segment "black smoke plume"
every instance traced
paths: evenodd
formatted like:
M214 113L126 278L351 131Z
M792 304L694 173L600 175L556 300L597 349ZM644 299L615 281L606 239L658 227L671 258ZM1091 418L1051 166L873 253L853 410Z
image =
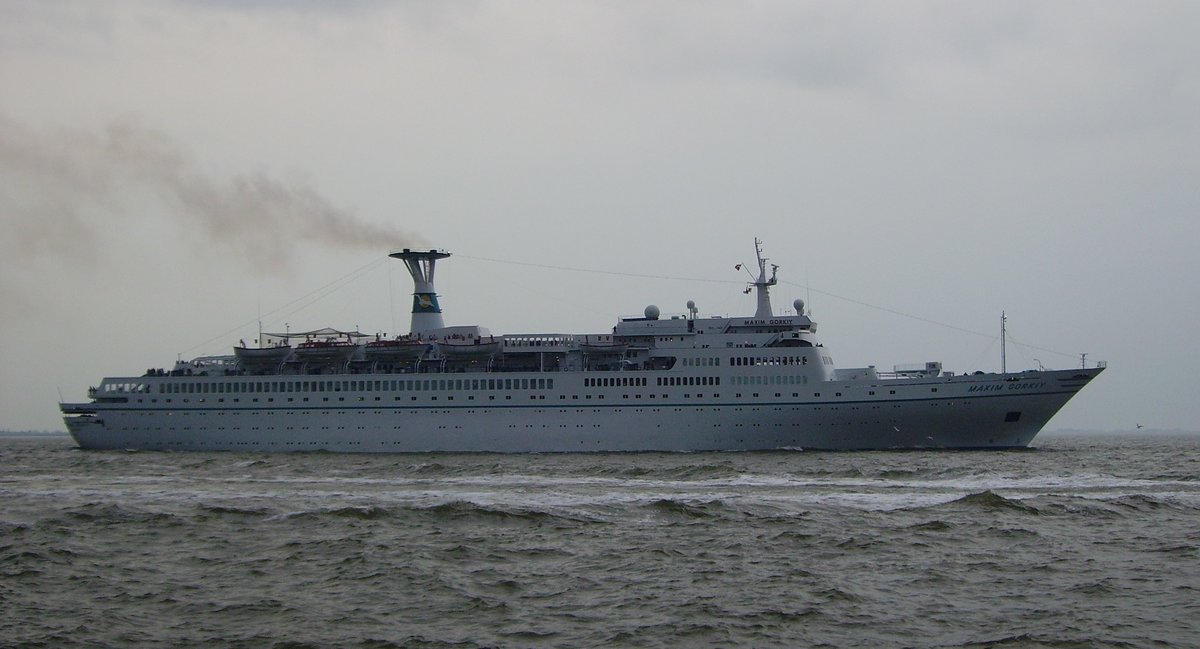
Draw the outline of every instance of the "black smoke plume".
M204 173L192 155L174 139L131 118L115 119L100 131L66 130L39 132L0 115L0 223L8 234L0 245L6 255L58 255L72 263L95 261L104 255L98 243L108 231L122 237L125 230L145 225L146 208L131 209L131 204L152 196L155 217L179 226L182 237L198 232L217 254L230 254L259 271L286 270L297 244L371 250L386 253L390 248L423 246L421 239L403 229L362 220L349 210L333 205L305 182L277 178L263 172L239 173L220 178Z

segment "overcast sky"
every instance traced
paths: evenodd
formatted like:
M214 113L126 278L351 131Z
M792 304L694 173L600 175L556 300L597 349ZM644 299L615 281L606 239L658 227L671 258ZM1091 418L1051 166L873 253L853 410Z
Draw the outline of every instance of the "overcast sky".
M1200 203L1200 2L284 2L62 2L0 1L0 429L62 429L57 400L78 400L104 376L136 375L195 355L228 353L239 338L255 338L260 314L266 330L336 328L391 332L407 330L411 284L391 248L437 246L455 254L437 269L446 324L481 324L497 333L600 332L651 303L676 314L693 298L703 315L749 315L755 307L734 264L752 262L755 236L780 270L776 312L803 297L839 367L939 361L953 371L998 370L1000 311L1009 314L1009 368L1065 367L1105 360L1110 368L1051 422L1049 429L1200 428L1194 376L1198 366Z

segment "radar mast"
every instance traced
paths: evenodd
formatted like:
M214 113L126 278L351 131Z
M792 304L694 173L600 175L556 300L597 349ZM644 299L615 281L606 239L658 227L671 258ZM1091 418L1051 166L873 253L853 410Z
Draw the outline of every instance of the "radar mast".
M755 244L759 275L753 285L757 292L757 308L754 318L769 318L773 316L773 312L770 300L769 291L770 287L776 285L777 281L776 273L778 269L777 265L771 264L771 275L768 280L766 273L766 263L768 259L762 255L762 242L755 237Z

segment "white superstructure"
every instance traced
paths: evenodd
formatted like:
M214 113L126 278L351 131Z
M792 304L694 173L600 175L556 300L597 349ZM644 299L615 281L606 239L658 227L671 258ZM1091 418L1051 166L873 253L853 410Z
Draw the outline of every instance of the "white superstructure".
M624 318L605 333L494 335L480 326L445 326L433 282L435 262L450 256L447 252L402 250L391 254L406 263L415 284L411 333L391 339L332 329L261 336L257 346L238 345L231 356L199 358L139 376L106 378L89 392L90 402L60 404L69 431L82 449L397 452L453 451L514 452L755 450L760 449L1010 448L1027 446L1054 413L1104 368L963 375L944 374L939 363L881 373L874 368L835 369L830 350L817 342L816 326L797 299L794 315L774 315L769 298L778 267L769 270L756 240L757 275L749 287L757 291L757 311L751 318L699 317L692 303L686 315L663 317L657 306L646 307L643 317Z

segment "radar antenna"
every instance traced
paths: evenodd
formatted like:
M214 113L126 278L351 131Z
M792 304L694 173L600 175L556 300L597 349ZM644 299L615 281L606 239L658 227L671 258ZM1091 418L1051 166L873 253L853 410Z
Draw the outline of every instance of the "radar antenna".
M757 292L757 308L754 318L769 318L774 315L770 301L769 288L777 284L777 275L778 265L772 264L772 271L769 280L766 274L766 263L768 259L762 255L762 242L755 237L755 246L759 273L757 279L752 285Z

